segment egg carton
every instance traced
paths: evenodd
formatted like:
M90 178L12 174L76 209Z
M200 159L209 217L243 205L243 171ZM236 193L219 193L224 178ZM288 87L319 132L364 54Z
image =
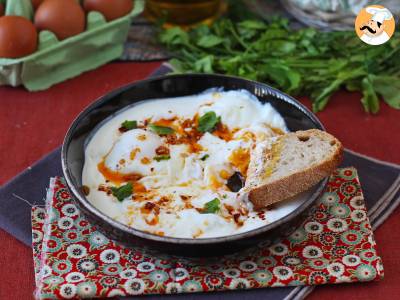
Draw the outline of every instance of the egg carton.
M144 0L133 0L134 4L132 11L127 15L109 22L107 22L101 13L93 11L87 14L86 25L85 31L79 34L61 41L58 40L54 33L45 30L39 33L38 48L36 52L27 56L15 59L0 58L0 85L23 86L30 91L35 91L44 90L55 84L76 76L86 71L94 69L110 61L118 58L122 55L132 18L140 14L144 8ZM25 17L31 21L33 17L33 9L30 0L18 0L20 1L8 0L6 7L6 15L17 15Z

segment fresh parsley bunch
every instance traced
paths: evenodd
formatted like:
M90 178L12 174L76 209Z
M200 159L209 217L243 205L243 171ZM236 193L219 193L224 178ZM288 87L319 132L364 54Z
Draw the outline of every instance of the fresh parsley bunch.
M296 30L290 29L288 20L283 18L274 19L269 22L252 17L237 21L228 16L218 20L209 27L203 25L186 32L178 27L162 30L159 40L169 48L174 57L170 62L178 73L187 72L218 73L239 76L267 83L292 95L307 95L312 99L314 112L323 111L334 92L341 88L345 88L350 91L361 91L363 95L361 102L366 112L375 113L379 112L379 96L393 108L400 109L400 32L396 32L390 41L380 46L372 46L364 44L353 31L331 32L323 32L310 28Z

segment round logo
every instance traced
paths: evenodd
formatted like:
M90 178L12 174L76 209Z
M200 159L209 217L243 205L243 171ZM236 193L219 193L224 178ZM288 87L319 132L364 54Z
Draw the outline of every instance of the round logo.
M364 42L370 45L380 45L386 43L390 39L393 34L395 30L395 21L393 16L391 12L386 8L382 6L378 5L371 5L362 9L358 15L355 22L355 30L359 38Z

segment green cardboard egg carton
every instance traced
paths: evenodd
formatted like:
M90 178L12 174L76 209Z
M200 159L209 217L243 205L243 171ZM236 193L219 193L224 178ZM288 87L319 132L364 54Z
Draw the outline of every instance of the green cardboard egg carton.
M37 51L30 55L16 59L0 58L0 85L7 85L16 86L23 85L30 91L37 91L46 89L55 84L76 76L86 71L94 69L110 61L118 58L122 55L124 48L124 43L127 37L132 18L140 14L144 8L144 0L133 0L134 6L131 12L127 15L109 22L107 22L101 13L93 11L87 14L86 25L85 31L79 34L61 41L50 31L40 31L39 36L38 47ZM19 15L31 20L33 19L33 9L30 0L6 0L6 10L5 15Z

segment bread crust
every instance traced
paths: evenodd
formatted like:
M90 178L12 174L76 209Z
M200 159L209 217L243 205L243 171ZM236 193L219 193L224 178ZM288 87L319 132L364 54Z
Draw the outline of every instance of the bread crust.
M336 148L335 152L327 159L318 164L312 166L308 168L266 184L255 187L249 190L248 194L248 198L253 204L255 209L259 209L264 208L272 204L292 197L310 188L326 177L333 173L333 172L341 162L343 158L343 147L339 140L328 133L315 129L304 131L299 131L291 134L295 134L299 138L306 138L312 135L319 136L333 143Z

